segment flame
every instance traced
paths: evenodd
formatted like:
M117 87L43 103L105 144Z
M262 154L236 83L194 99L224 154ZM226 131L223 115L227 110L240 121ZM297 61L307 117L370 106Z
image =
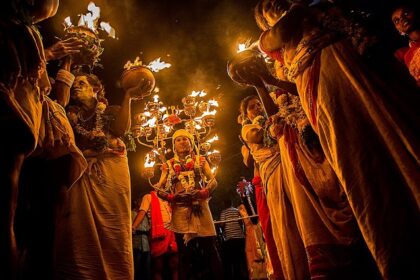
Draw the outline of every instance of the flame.
M170 126L165 125L163 126L166 133L170 133L172 129L172 127Z
M82 16L81 14L78 22L78 26L85 26L86 25L85 22L83 14Z
M238 45L238 48L237 53L239 53L244 51L248 48L247 47L245 43L242 43Z
M150 155L148 154L147 153L145 160L144 167L147 168L154 167L155 163L155 161L153 161L150 159Z
M161 113L162 112L163 113L168 109L164 106L159 109Z
M150 117L151 115L151 113L147 111L145 112L144 113L144 114L146 117Z
M208 155L212 154L221 153L217 150L212 150L214 151L210 151L208 154Z
M83 26L88 28L97 33L98 26L98 22L99 23L99 27L99 28L107 33L109 37L116 39L116 32L114 28L107 22L99 22L100 15L100 7L96 6L94 2L90 2L87 8L88 12L85 14L80 14L79 17L78 26ZM70 17L66 17L65 20L64 25L65 23L66 28L73 26L71 22Z
M159 102L159 94L158 96L157 94L153 96L154 102L157 103Z
M201 125L197 124L196 123L195 129L200 130L202 128Z
M72 24L70 16L69 16L64 19L64 23L67 29L68 28L72 26L74 25Z
M147 121L147 125L152 128L153 127L155 127L157 122L157 118L155 117L152 118Z
M105 31L108 35L110 37L114 39L116 38L116 33L114 28L107 22L101 22L100 24L100 28Z
M169 63L165 63L164 61L160 61L161 58L160 57L156 59L149 63L147 67L152 71L154 72L158 72L163 69L171 67L171 64Z
M211 143L212 143L219 140L219 138L217 134L213 136L213 137L206 141L206 142Z
M192 94L191 92L190 96L195 97L203 97L207 95L207 93L203 90L199 91L192 91Z
M212 110L214 111L208 111L204 112L202 116L200 117L203 117L209 115L215 115L217 112L217 110Z
M248 49L251 45L251 38L247 39L244 43L240 43L238 46L237 53L239 53L244 51Z
M127 70L131 69L132 68L137 66L141 66L142 65L142 61L140 60L139 56L137 56L134 61L135 62L131 62L129 59L124 66L124 69Z
M98 19L100 16L100 9L99 7L94 4L96 3L90 2L87 9L92 13L90 13L91 15L91 19L94 20Z
M217 170L217 167L216 166L212 168L211 169L212 174L215 174Z
M219 105L218 101L211 99L213 100L209 100L208 103L208 104L212 106L219 107Z

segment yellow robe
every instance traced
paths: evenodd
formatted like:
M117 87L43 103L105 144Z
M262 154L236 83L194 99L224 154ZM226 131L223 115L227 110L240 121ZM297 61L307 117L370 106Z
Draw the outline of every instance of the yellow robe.
M372 73L350 46L344 40L317 49L309 43L308 47L298 48L298 52L292 57L285 59L295 79L302 105L314 129L317 133L327 159L342 184L365 240L383 276L387 279L403 279L409 275L417 275L420 271L418 264L418 253L420 249L420 163L419 132L420 116L418 108L420 94L395 81L385 82ZM314 91L318 97L313 98Z

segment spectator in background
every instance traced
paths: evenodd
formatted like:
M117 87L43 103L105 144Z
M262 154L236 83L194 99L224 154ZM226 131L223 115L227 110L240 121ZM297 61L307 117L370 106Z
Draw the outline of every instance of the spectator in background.
M405 36L409 39L408 46L398 49L395 54L398 60L405 64L408 69L410 73L414 78L420 87L420 23L419 18L414 6L407 4L403 4L397 6L393 11L391 17L393 23L396 29L400 34L401 36Z
M221 212L220 219L222 221L227 221L222 224L225 240L223 247L224 255L225 258L224 263L225 275L227 279L248 279L248 275L246 267L245 246L244 226L241 220L241 216L238 210L232 206L232 202L230 199L226 199L224 203L226 208Z
M134 219L132 227L133 227L133 231L138 227L145 217L151 220L150 244L151 248L153 279L158 280L162 279L162 273L166 270L165 265L167 260L169 263L169 267L172 276L172 280L178 280L178 250L175 236L173 231L168 230L171 220L171 210L167 202L159 198L153 190L150 194L144 195L137 215Z
M134 279L137 280L142 279L147 280L151 280L151 259L149 239L150 223L149 218L147 214L137 227L133 227L133 233L132 237L133 247L134 273ZM133 202L132 213L132 220L134 221L135 217L140 213L140 205L141 201L140 199Z

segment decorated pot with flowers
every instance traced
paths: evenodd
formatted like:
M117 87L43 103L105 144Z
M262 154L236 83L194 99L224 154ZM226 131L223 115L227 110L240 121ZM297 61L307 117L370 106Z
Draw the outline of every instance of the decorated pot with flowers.
M80 40L84 43L84 47L80 51L79 53L72 55L73 59L73 65L86 65L90 67L96 66L99 61L99 58L103 51L103 47L101 45L101 41L98 36L96 32L85 26L72 26L68 28L67 27L66 32L65 39L75 37Z

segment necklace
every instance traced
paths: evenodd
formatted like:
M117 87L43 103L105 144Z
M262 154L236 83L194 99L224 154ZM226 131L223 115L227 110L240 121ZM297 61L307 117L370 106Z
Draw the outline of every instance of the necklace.
M99 134L103 134L103 130L104 124L102 116L103 112L104 111L99 108L99 106L97 106L92 114L86 118L83 118L83 115L81 110L78 114L78 120L75 126L74 127L77 133L86 137L90 139L92 139L99 135Z
M78 119L82 122L86 122L90 120L94 117L96 113L96 109L86 118L84 118L83 115L82 111L83 110L79 111L78 115Z

